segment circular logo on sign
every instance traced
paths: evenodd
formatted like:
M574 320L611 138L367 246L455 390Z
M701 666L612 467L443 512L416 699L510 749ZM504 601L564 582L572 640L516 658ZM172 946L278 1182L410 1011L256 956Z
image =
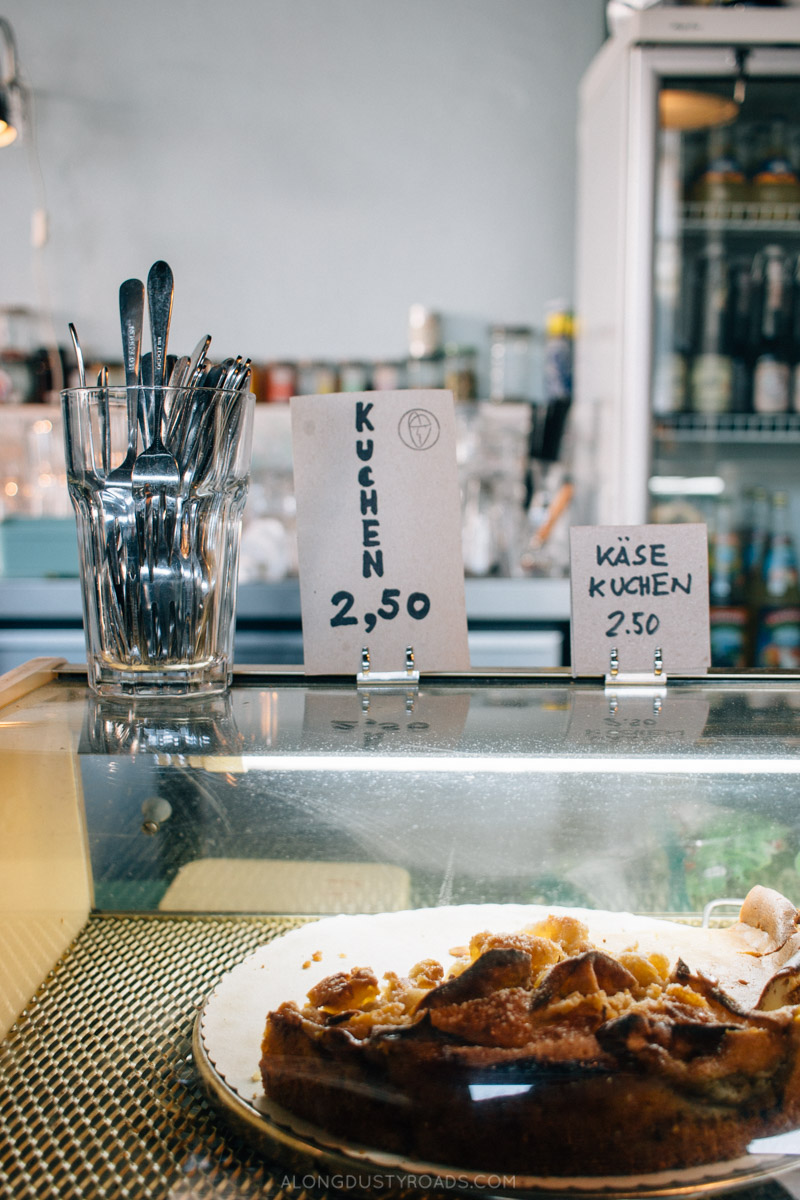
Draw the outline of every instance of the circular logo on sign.
M431 448L438 440L440 433L440 427L437 417L431 412L424 409L411 409L406 412L400 420L398 428L399 435L404 444L414 450L426 450Z

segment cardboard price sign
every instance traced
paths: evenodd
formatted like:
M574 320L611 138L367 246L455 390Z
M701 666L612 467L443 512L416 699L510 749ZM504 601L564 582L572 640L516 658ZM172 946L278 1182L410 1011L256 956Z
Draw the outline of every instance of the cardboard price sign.
M619 673L653 673L655 650L660 649L666 675L705 673L710 665L708 549L706 526L698 524L629 526L573 527L570 533L572 675L604 675L609 671L612 649L617 651Z
M308 674L356 674L361 668L361 647L369 647L371 671L404 671L406 646L412 646L419 671L467 670L469 666L453 395L436 389L294 397L291 402L293 449L305 669Z

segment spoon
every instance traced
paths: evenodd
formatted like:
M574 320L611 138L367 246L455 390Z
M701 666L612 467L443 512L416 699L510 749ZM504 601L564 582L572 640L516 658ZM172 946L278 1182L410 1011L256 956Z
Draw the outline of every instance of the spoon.
M204 367L205 362L212 339L211 334L204 336L199 340L192 353L187 371L187 378L189 386L195 386L198 378Z
M79 385L82 389L86 387L86 375L84 358L74 323L69 323L69 330L73 344L77 362L79 378Z
M111 454L111 438L108 383L108 367L102 366L97 376L98 402L98 410L101 428L102 443L101 458L103 471L107 481L110 468Z
M153 378L152 353L148 351L141 354L139 380L140 384L139 395L138 420L141 430L143 448L150 443L151 439L152 414L151 407L153 396Z
M167 433L167 443L177 449L185 442L187 426L192 423L194 411L200 402L196 389L200 387L206 355L211 345L211 334L206 334L192 351L189 359L179 359L180 378L169 380L170 386L183 389L180 404L175 403L169 422L169 429Z
M138 391L144 304L144 285L139 279L128 279L120 286L119 303L126 387L128 444L124 461L109 475L109 482L130 482L136 456L138 411Z

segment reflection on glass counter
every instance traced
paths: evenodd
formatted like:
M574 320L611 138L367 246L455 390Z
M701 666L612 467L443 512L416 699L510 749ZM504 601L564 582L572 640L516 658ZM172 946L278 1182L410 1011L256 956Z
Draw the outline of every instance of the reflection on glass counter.
M797 814L800 725L800 694L793 687L717 682L672 685L664 696L610 694L598 686L572 684L555 676L523 684L423 683L418 692L385 694L305 682L299 675L284 681L242 683L212 703L114 705L78 691L72 700L81 726L78 749L96 907L101 910L307 912L376 911L465 902L541 902L660 913L699 913L709 902L741 896L755 883L765 883L791 896L800 894L800 818Z

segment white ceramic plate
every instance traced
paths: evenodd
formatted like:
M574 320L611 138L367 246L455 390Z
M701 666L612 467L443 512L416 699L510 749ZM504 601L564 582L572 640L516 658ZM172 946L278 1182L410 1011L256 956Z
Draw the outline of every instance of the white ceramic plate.
M590 1200L594 1197L650 1197L722 1192L794 1169L800 1159L793 1153L753 1153L735 1161L641 1176L597 1177L556 1177L510 1176L415 1161L337 1138L281 1109L263 1096L258 1064L267 1013L289 999L302 1003L308 990L326 975L360 966L370 966L380 978L386 970L406 971L421 958L432 957L448 965L452 948L466 945L474 933L485 929L504 931L518 929L559 909L509 905L469 905L364 916L340 916L309 923L257 949L221 979L199 1012L195 1027L194 1051L203 1082L211 1098L224 1109L238 1129L271 1156L327 1180L356 1192L381 1188L479 1192L483 1197L557 1194ZM585 917L595 939L618 951L646 932L651 938L664 924L626 914L624 936L619 934L620 914L569 911Z

